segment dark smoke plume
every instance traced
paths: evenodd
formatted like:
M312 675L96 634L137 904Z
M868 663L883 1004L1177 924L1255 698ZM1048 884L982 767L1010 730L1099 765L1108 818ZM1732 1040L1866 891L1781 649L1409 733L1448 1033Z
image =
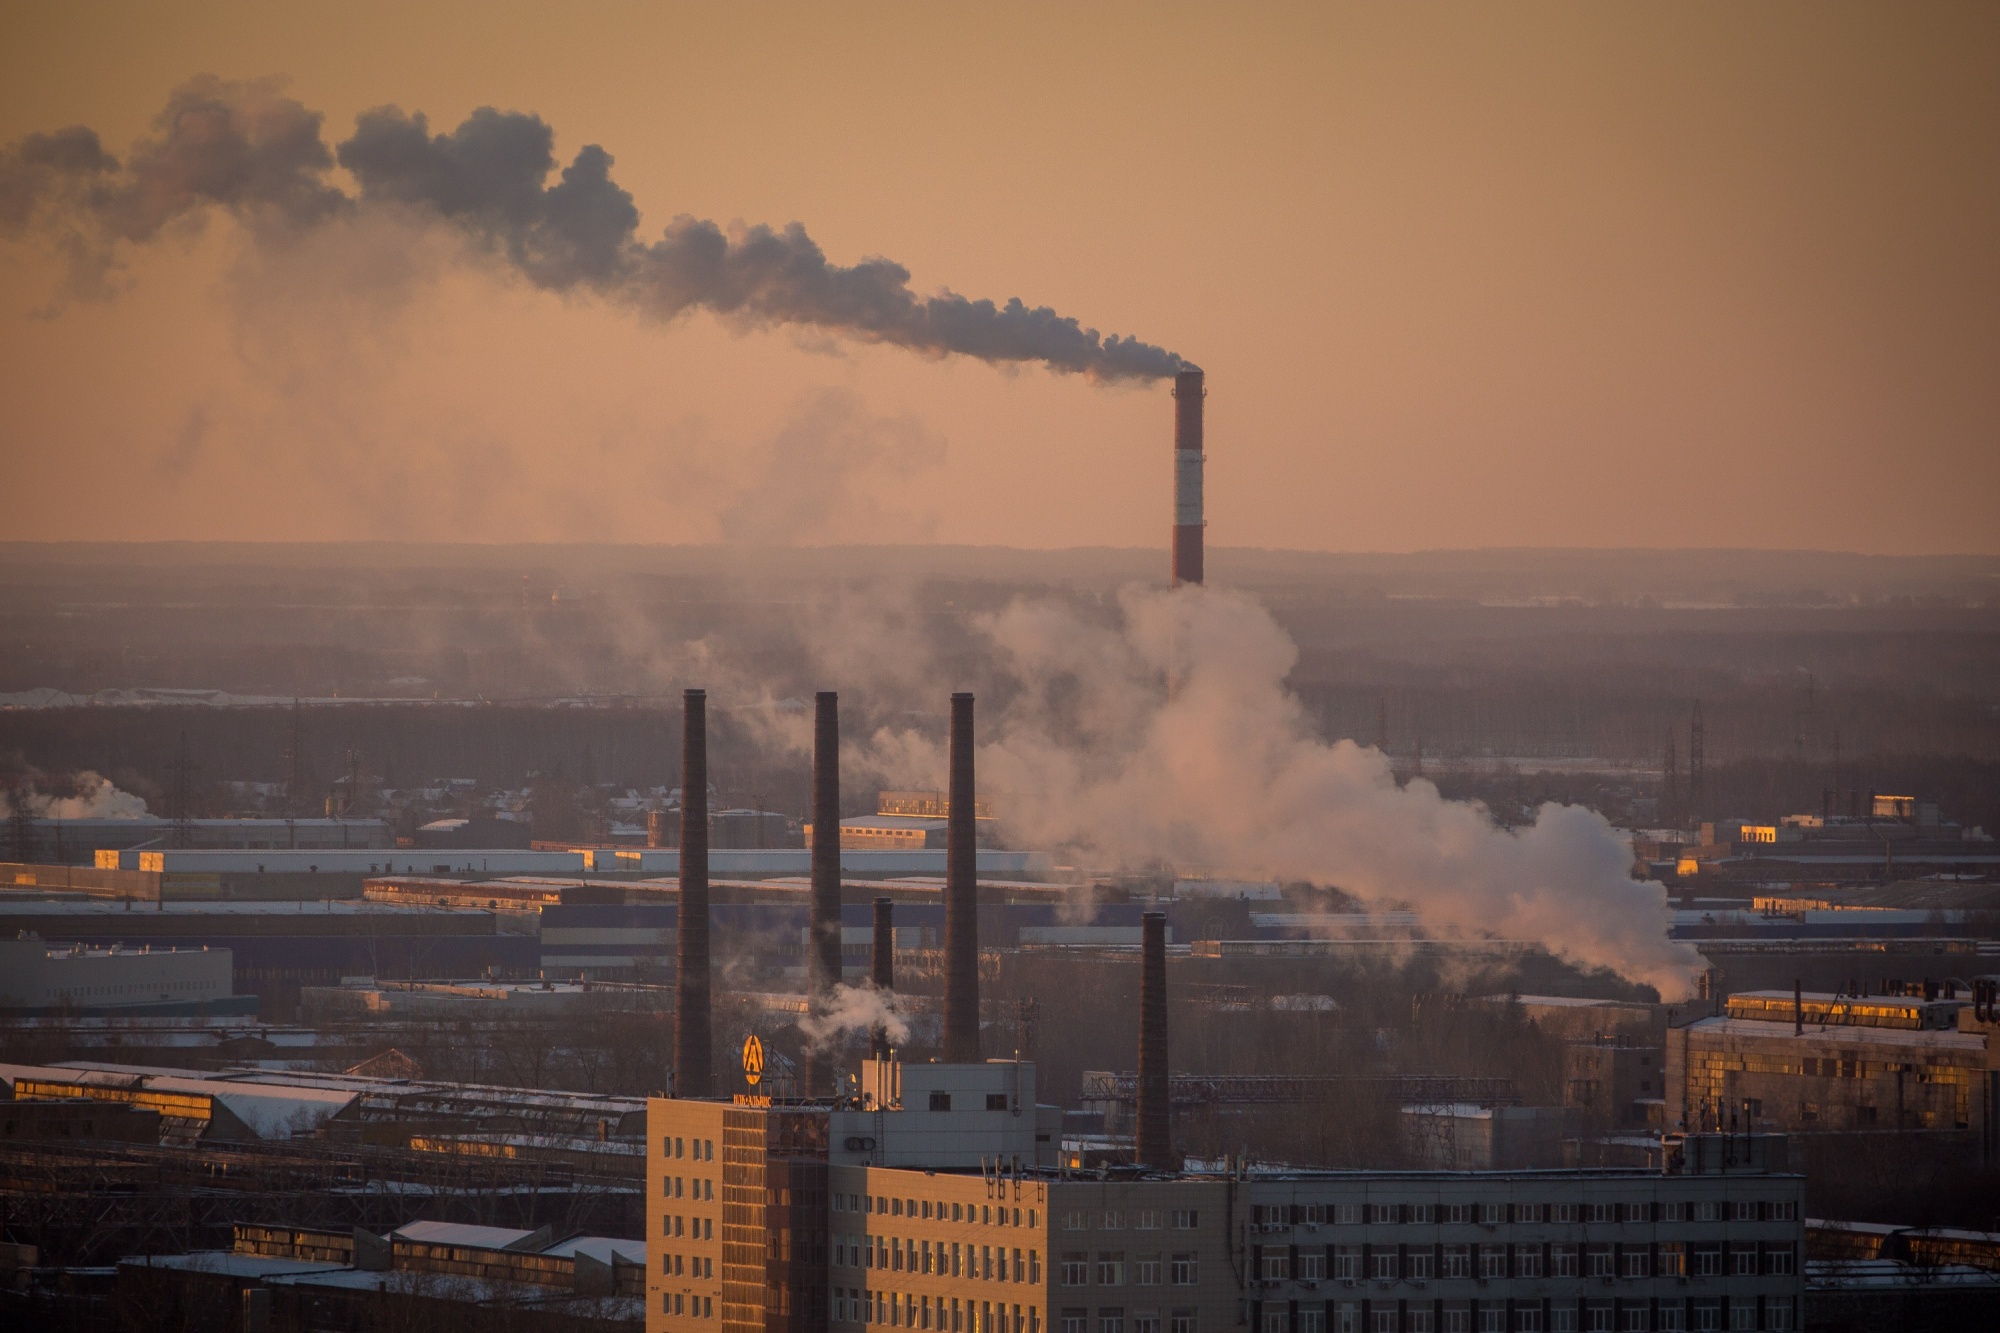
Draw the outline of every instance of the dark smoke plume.
M122 163L105 152L95 131L81 126L30 136L0 151L0 234L53 236L70 257L72 285L82 293L100 292L122 246L150 241L172 222L224 208L264 235L294 234L361 209L398 208L436 217L540 287L559 292L586 290L664 321L701 308L743 325L807 325L863 341L891 344L934 356L967 355L991 362L1030 362L1103 381L1171 377L1184 363L1178 355L1134 339L1101 334L1047 308L970 299L948 291L924 298L911 290L908 269L878 257L846 267L831 263L799 224L727 231L710 221L679 215L651 242L639 237L640 215L630 195L611 178L611 154L588 144L547 184L557 165L552 128L537 116L482 107L451 132L432 133L425 116L386 106L360 115L353 136L330 150L321 135L321 118L265 81L233 84L205 75L175 90L147 138ZM359 195L346 193L327 179L336 162L357 182Z

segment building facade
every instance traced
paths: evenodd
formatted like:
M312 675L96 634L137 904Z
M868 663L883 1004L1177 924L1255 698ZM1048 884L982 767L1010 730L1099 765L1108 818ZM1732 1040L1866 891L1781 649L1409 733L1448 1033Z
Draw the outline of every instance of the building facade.
M0 941L0 1010L29 1015L61 1011L79 1015L114 1013L177 1014L229 1009L233 993L233 952L225 948L89 947L75 944L53 945L35 937ZM233 1008L254 1010L255 997L246 997L247 1003Z
M1754 992L1729 996L1723 1014L1669 1030L1667 1048L1668 1120L1693 1130L1740 1126L1804 1132L1863 1131L1957 1133L1987 1160L2000 1160L2000 1061L1995 1055L2000 1024L1981 1019L1971 1003L1899 997Z
M1032 1068L997 1063L903 1067L895 1103L856 1096L836 1106L658 1099L649 1104L648 1333L893 1329L932 1333L1588 1333L1798 1328L1803 1184L1766 1140L1689 1137L1660 1170L1352 1171L1250 1170L1145 1174L1126 1167L1079 1175L1011 1150L988 1117L1013 1118L1005 1090ZM1032 1147L1039 1118L1023 1113L1011 1135Z

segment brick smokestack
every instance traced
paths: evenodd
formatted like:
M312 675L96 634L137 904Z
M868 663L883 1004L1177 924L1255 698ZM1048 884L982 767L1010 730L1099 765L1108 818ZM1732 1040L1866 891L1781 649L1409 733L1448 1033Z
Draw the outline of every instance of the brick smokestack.
M813 781L813 832L808 964L808 998L816 1013L823 1011L842 975L841 862L838 695L833 691L817 693ZM808 1095L829 1096L833 1090L834 1052L814 1050L809 1057Z
M878 991L886 992L894 990L894 951L893 900L887 896L873 899L872 981ZM878 1059L886 1059L890 1052L886 1029L878 1026L871 1035L871 1054Z
M677 1097L708 1097L714 1093L711 1054L711 973L709 935L710 914L708 873L709 823L704 690L688 688L684 695L684 710L678 910L675 1093Z
M1171 1144L1168 1060L1168 1024L1166 990L1166 915L1156 911L1142 915L1142 966L1140 992L1140 1031L1138 1056L1137 1161L1142 1166L1158 1170L1178 1170Z
M1175 587L1184 583L1201 584L1204 580L1204 510L1203 495L1205 378L1201 369L1183 368L1176 376L1173 392L1175 400L1175 450L1174 523L1172 537L1172 582Z
M979 1031L974 738L974 695L961 692L951 696L947 870L945 888L945 995L943 1059L953 1063L973 1063L981 1060Z

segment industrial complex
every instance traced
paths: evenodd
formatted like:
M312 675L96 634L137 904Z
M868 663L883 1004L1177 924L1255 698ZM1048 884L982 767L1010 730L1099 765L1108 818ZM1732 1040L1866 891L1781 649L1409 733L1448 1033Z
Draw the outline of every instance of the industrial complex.
M975 695L943 692L944 785L843 793L841 696L815 691L804 806L783 814L713 779L708 692L678 694L678 785L625 792L555 838L512 789L471 801L471 783L440 779L403 822L357 816L358 764L322 817L13 819L15 860L0 867L0 1293L0 1314L106 1329L172 1323L238 1331L498 1328L748 1333L883 1328L939 1333L1611 1333L1845 1328L1888 1307L2000 1321L2000 1219L1979 1198L2000 1176L2000 858L1990 837L1918 798L1874 792L1776 822L1683 818L1675 828L1625 828L1634 875L1658 884L1665 930L1702 962L1695 997L1680 1000L1576 963L1542 939L1456 933L1405 903L1352 899L1340 886L1087 864L1008 838L1005 797L980 795ZM1172 585L1203 583L1204 374L1189 366L1174 379ZM1953 1208L1966 1227L1828 1220L1869 1194ZM1863 1163L1902 1180L1853 1183Z

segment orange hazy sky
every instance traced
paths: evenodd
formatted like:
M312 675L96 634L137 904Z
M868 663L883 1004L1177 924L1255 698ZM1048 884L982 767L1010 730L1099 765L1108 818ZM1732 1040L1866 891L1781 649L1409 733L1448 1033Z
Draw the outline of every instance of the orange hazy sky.
M282 76L339 141L362 110L392 102L446 129L480 105L536 112L554 126L559 157L601 143L654 234L674 215L805 226L836 262L891 256L921 289L1025 300L1176 350L1208 369L1210 543L1343 550L1519 545L1812 547L1884 552L2000 552L2000 6L1990 4L950 5L533 5L480 3L12 6L0 21L0 142L81 122L121 154L190 75ZM272 251L219 214L127 254L113 300L65 300L46 244L0 241L0 456L11 538L937 541L1034 546L1163 544L1169 521L1171 406L1164 387L1123 388L779 330L742 332L700 313L663 327L597 301L538 292L418 230L349 228Z

